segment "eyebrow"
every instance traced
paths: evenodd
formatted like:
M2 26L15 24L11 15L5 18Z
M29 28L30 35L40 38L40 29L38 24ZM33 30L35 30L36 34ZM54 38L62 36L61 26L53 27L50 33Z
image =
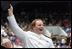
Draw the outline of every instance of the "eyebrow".
M43 25L44 27L44 24L40 24L38 25Z

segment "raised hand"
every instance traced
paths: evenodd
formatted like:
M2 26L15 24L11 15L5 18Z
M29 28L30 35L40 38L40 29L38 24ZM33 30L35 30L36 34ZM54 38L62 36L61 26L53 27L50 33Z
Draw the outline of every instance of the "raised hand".
M10 3L10 9L9 7L8 12L9 16L12 16L13 14L13 7Z

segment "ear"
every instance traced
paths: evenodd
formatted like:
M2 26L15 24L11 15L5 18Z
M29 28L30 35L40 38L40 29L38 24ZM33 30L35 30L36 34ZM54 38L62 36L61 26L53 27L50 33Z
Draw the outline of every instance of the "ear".
M31 27L34 28L34 26Z
M35 26L32 26L33 29Z
M32 26L33 31L35 27L36 26Z

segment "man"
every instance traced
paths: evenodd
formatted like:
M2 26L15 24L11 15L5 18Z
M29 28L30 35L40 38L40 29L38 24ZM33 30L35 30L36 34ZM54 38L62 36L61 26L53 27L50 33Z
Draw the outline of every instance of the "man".
M48 38L43 35L42 36L43 28L43 24L42 20L38 19L35 19L32 23L33 32L29 31L27 31L27 32L22 30L17 24L13 14L13 8L11 4L10 3L10 8L8 10L9 17L7 17L8 20L10 24L12 30L21 41L22 39L24 46L24 48L54 48L54 46L52 40Z
M3 39L1 36L1 48L10 48L11 46L11 41L9 39L5 38Z
M1 44L3 41L3 37L1 35ZM1 45L1 48L5 48L5 47Z

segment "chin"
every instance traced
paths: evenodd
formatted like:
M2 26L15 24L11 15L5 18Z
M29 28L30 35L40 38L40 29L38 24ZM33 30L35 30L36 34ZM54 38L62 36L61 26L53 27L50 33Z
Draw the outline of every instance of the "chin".
M40 34L44 33L42 32L42 31L38 33Z

